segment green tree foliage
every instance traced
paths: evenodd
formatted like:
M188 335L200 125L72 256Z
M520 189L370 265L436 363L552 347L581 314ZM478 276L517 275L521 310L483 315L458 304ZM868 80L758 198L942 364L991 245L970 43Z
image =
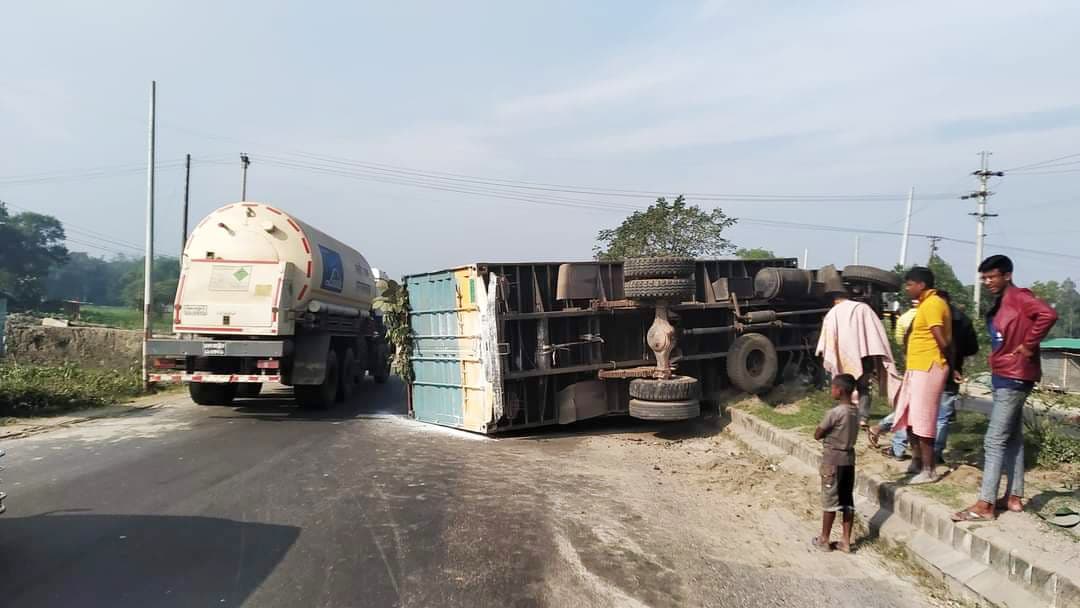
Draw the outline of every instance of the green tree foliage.
M31 307L41 301L45 292L45 280L51 270L67 261L68 251L64 245L65 235L63 227L59 220L51 216L28 212L11 215L4 204L0 203L0 290L12 296L19 307Z
M123 292L128 275L142 266L142 260L121 256L110 259L95 257L83 252L71 252L66 263L55 269L47 278L47 300L76 300L109 306L127 306Z
M635 212L624 220L617 228L600 230L597 237L598 244L593 248L597 258L604 260L648 256L675 256L696 257L721 254L732 251L734 247L723 235L723 231L736 223L736 219L726 216L719 208L706 211L695 205L688 205L682 195L670 202L662 196L646 210Z
M178 283L180 268L179 259L174 257L157 257L154 261L153 276L154 280L152 289L154 310L159 312L173 303ZM144 284L144 271L143 262L141 258L133 269L128 272L124 278L122 291L124 303L129 306L139 309L143 308Z
M1059 316L1059 320L1052 329L1050 334L1050 338L1067 337L1080 337L1080 327L1076 327L1080 321L1080 294L1075 283L1070 277L1061 282L1055 281L1042 282L1037 280L1029 287L1035 294L1055 308Z
M379 281L377 288L380 294L373 302L374 308L382 313L384 322L387 328L387 339L393 349L393 357L391 367L392 371L406 382L411 382L413 375L410 356L412 349L412 331L408 324L409 308L408 293L400 284L392 280Z
M741 248L736 251L736 255L739 259L748 260L773 259L778 257L773 251L762 248Z
M971 288L964 285L957 277L951 265L939 256L935 255L931 258L928 266L934 274L936 288L948 292L954 304L970 316L973 316L974 305Z

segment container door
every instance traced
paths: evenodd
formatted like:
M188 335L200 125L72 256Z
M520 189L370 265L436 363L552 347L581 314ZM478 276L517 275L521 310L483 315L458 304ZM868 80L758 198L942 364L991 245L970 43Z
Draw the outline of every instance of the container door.
M484 290L477 288L478 276L472 267L444 273L407 277L405 285L408 291L410 306L410 324L413 334L411 361L414 374L412 393L413 414L416 420L478 432L487 432L492 418L491 387L485 376L481 353L482 318L479 298Z

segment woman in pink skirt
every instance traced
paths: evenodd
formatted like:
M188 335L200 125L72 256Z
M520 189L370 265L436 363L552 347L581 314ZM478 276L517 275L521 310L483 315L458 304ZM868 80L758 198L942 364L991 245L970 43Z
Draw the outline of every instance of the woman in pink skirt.
M938 480L935 472L934 439L936 435L938 408L949 370L947 354L951 340L951 316L947 302L939 296L934 288L934 275L927 267L912 267L905 276L905 290L910 297L918 303L907 345L906 356L907 368L897 404L894 428L907 428L912 448L913 460L907 472L917 474L908 482L912 485L931 483Z

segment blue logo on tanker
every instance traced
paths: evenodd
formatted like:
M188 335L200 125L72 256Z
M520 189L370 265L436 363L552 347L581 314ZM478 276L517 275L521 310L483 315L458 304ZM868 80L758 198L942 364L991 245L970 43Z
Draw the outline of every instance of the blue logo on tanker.
M343 264L339 253L320 245L318 245L322 258L322 274L321 289L341 293L343 288L344 278Z

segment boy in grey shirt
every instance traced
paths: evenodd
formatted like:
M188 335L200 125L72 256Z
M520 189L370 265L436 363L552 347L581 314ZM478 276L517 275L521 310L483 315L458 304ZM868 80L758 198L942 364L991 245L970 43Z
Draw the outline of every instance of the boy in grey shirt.
M814 434L815 439L823 442L823 449L821 465L823 518L821 534L812 540L812 546L823 551L831 551L830 537L837 511L842 512L842 541L835 547L846 553L851 553L851 535L854 513L855 452L854 447L859 430L859 411L851 399L857 380L850 374L841 374L834 377L831 384L831 396L838 404L826 413Z

